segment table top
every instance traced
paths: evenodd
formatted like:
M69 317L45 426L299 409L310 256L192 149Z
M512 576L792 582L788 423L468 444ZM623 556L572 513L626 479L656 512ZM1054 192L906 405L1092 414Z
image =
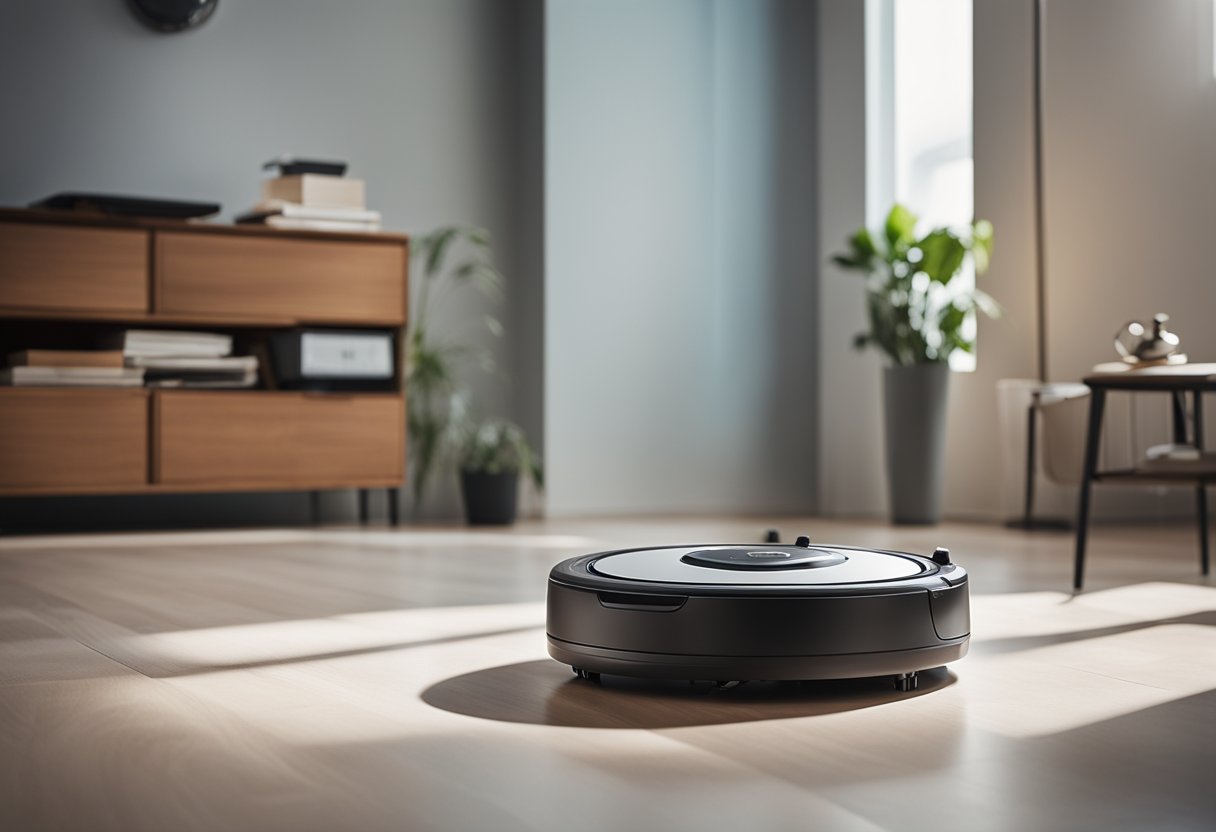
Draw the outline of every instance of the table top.
M1091 388L1116 389L1216 389L1216 363L1192 363L1176 365L1157 365L1138 368L1119 361L1096 365L1092 374L1084 378L1084 383Z

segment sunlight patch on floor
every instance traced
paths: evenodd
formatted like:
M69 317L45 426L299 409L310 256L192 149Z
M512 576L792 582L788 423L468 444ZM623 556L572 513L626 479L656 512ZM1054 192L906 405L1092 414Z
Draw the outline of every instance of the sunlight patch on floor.
M580 535L469 529L464 527L425 529L402 527L398 529L370 528L301 528L165 532L110 533L76 535L45 535L22 537L0 537L0 551L64 549L133 549L186 546L191 547L288 544L323 544L342 543L362 545L456 548L485 547L520 549L592 550L600 541Z
M428 530L322 530L314 533L313 541L329 543L346 543L357 545L409 546L464 549L484 547L519 549L539 549L582 550L595 548L597 541L588 537L565 534L542 534L502 531L478 531L460 528Z
M305 542L315 535L314 531L297 529L249 529L239 530L109 533L80 535L46 535L23 537L0 537L0 551L45 550L71 550L159 548L169 546L214 546L280 544Z
M971 596L973 642L988 642L997 640L1062 634L1177 618L1216 611L1216 588L1174 583L1152 582L1074 595L1063 592L1029 592Z
M1023 738L1043 736L1073 730L1208 691L1216 688L1216 642L1216 628L1204 625L1170 624L997 655L972 655L958 667L965 717L970 724L1006 736Z
M301 620L277 621L125 636L122 640L124 648L152 658L157 663L187 671L192 667L202 670L241 666L259 663L319 660L339 654L403 648L444 639L471 638L524 628L544 627L544 603L526 603L387 610Z

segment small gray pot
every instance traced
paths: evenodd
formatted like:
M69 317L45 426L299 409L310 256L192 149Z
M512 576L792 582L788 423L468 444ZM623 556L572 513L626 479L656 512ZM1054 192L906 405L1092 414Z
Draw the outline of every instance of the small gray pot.
M884 374L886 460L892 523L901 524L933 524L939 521L944 461L946 416L950 371L945 363L887 367Z

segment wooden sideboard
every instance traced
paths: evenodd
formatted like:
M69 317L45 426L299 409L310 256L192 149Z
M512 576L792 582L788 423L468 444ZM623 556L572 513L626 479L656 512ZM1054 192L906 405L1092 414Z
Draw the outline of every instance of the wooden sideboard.
M306 490L386 488L396 491L405 479L405 400L401 372L408 293L408 239L402 235L286 231L261 227L124 219L0 209L0 355L31 348L87 349L127 328L189 329L231 333L240 350L262 353L270 335L295 327L394 330L397 344L396 376L387 392L317 393L272 389L226 390L0 387L0 496L278 490Z

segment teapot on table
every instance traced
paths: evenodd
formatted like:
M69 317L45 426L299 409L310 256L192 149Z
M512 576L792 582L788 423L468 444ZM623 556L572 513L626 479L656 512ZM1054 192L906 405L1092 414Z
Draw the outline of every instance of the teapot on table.
M1165 326L1169 319L1168 314L1158 313L1153 318L1151 332L1146 333L1146 326L1138 321L1128 322L1115 336L1114 343L1117 350L1126 363L1183 363L1186 357L1179 352L1180 340L1178 335L1167 330Z

